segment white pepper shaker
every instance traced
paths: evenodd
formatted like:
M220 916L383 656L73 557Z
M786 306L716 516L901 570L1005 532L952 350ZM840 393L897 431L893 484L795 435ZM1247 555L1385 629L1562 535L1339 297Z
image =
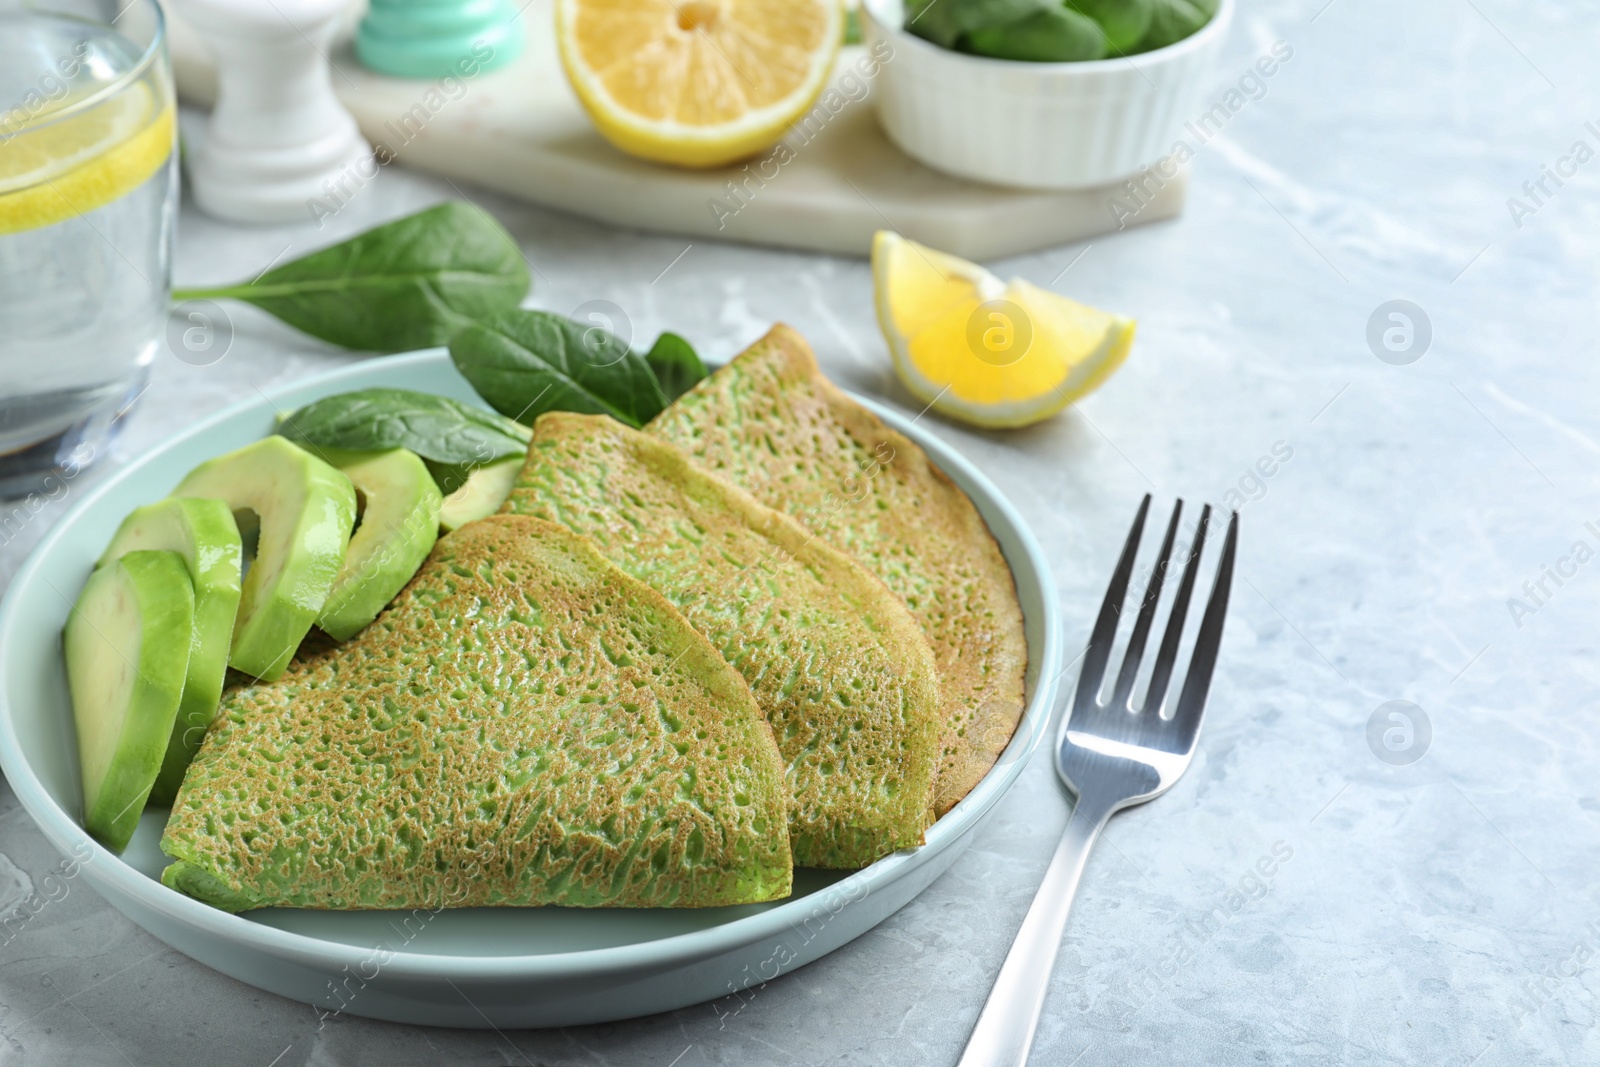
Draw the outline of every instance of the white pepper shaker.
M315 207L371 157L371 150L352 117L333 92L328 54L346 0L168 0L211 50L217 71L219 89L203 143L189 160L188 173L196 201L208 214L234 221L265 223L316 219Z

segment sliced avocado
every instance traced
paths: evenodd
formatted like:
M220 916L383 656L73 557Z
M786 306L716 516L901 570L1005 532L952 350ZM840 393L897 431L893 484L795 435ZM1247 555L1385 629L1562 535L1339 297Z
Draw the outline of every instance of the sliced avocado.
M442 494L447 497L463 486L472 472L482 465L475 463L444 463L424 459L427 466Z
M372 621L413 576L437 540L442 496L425 463L415 454L402 448L334 461L353 484L362 505L360 521L350 539L342 566L316 624L336 640L345 641Z
M234 627L229 665L269 682L281 674L319 614L340 571L354 521L356 506L355 491L348 476L279 436L271 436L195 467L171 494L175 497L215 498L228 503L243 535L259 522L256 553L243 579L240 603Z
M97 564L104 567L132 551L169 550L177 552L185 565L193 587L194 621L182 698L159 774L150 793L149 803L170 805L217 709L227 667L234 622L240 601L242 548L240 535L230 507L218 499L168 499L135 510L125 519Z
M181 700L193 635L194 594L188 570L177 551L133 551L92 572L64 628L64 650L80 755L85 829L117 853L127 845L165 757Z
M472 470L462 486L444 498L440 513L440 524L444 530L451 531L465 524L495 513L506 500L525 461L523 457L517 456Z

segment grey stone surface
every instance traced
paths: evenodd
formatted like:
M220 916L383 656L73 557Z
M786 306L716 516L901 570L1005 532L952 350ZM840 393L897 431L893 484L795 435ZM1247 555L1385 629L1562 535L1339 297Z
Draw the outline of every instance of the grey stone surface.
M1210 98L1224 104L1223 131L1197 147L1189 208L1182 219L996 266L1141 321L1133 359L1103 390L1053 422L1013 434L984 434L926 418L1010 494L1054 558L1070 646L1079 648L1138 496L1244 499L1240 573L1208 723L1192 770L1165 799L1116 818L1089 865L1049 995L1036 1064L1405 1064L1492 1067L1600 1062L1596 1020L1600 831L1599 672L1600 562L1561 562L1579 541L1600 546L1600 366L1596 362L1596 162L1530 196L1521 188L1583 143L1600 150L1592 45L1600 23L1590 6L1510 4L1509 0L1245 2ZM1069 810L1044 758L1036 759L971 852L901 914L823 961L769 984L730 1019L704 1006L622 1024L546 1032L447 1032L338 1017L319 1030L313 1010L223 978L148 937L81 885L47 881L57 860L8 791L0 791L0 904L31 916L0 945L0 1064L472 1065L954 1064ZM621 305L640 339L671 327L725 357L781 317L807 333L838 380L913 413L920 407L889 376L864 262L618 232L398 171L386 173L325 227L233 228L185 210L176 275L185 284L252 276L268 262L447 196L472 195L506 221L537 268L533 303L562 312L596 298ZM165 355L115 454L72 493L208 411L350 359L244 309L232 310L236 341L222 362L199 369ZM1389 700L1414 701L1431 719L1431 749L1409 766L1378 759L1368 742L1368 718ZM1412 300L1431 320L1432 344L1419 361L1395 366L1368 348L1368 318L1392 299ZM1224 95L1277 40L1294 50L1254 99ZM0 552L2 580L69 501L49 506ZM1275 448L1293 452L1267 478L1251 472ZM1267 877L1251 873L1275 848L1293 854Z

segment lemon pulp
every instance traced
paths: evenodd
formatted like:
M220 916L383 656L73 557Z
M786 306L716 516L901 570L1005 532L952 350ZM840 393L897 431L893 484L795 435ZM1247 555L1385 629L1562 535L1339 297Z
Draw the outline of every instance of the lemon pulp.
M32 127L25 127L0 143L0 235L43 227L100 208L137 188L169 160L174 144L174 113L169 102L159 98L148 83L137 82L86 111Z
M839 0L557 0L557 40L564 69L578 97L601 133L620 149L644 158L687 166L712 167L744 158L773 145L821 94L842 38L843 15Z
M1043 420L1098 387L1128 356L1135 329L1134 320L1095 309L1018 279L1005 283L978 265L917 244L889 231L879 231L874 238L872 257L877 314L899 378L914 395L953 418L985 427L1017 427Z

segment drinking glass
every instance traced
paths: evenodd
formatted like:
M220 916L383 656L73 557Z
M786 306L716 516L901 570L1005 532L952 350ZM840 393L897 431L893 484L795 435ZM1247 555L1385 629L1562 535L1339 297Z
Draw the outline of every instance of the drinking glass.
M50 494L102 454L120 420L143 390L167 318L177 185L176 115L162 10L154 0L0 0L0 497Z

